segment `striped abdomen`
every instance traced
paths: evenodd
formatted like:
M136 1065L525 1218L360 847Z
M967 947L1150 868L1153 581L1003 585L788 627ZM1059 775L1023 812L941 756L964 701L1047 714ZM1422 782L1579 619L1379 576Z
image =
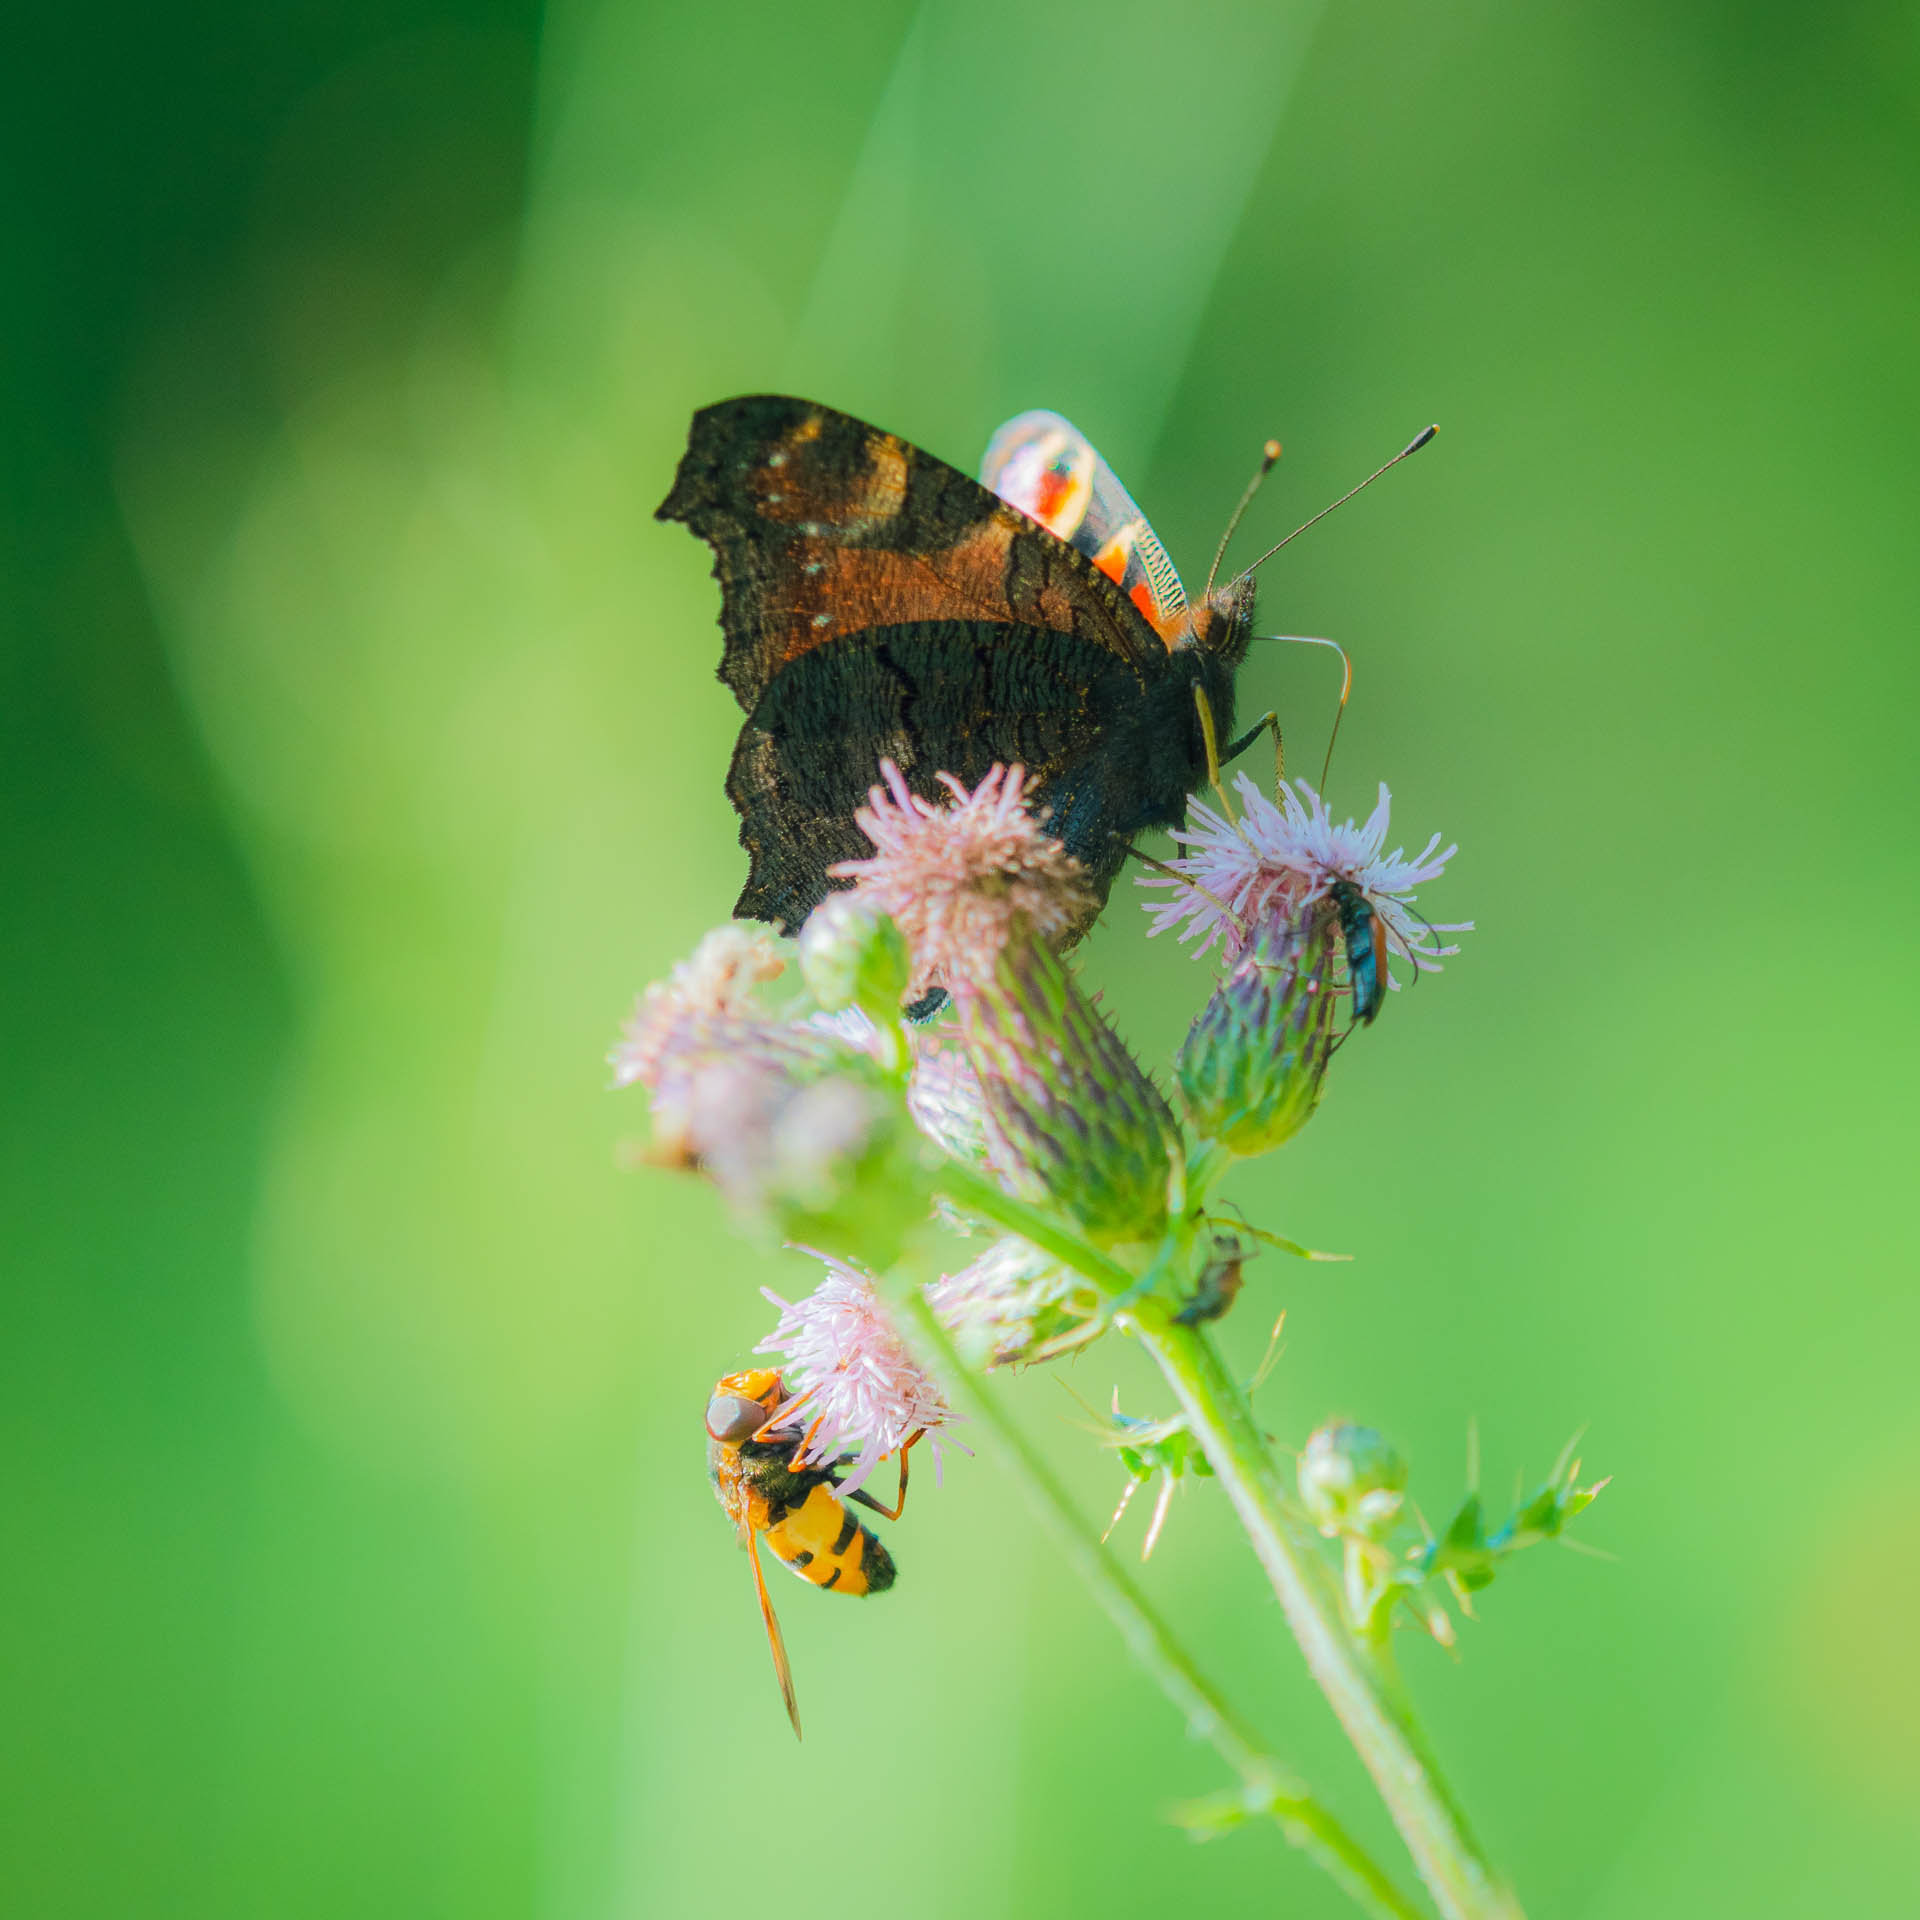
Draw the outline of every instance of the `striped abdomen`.
M790 1509L766 1529L765 1538L771 1551L788 1567L813 1584L834 1591L860 1595L884 1591L894 1583L896 1569L886 1548L825 1484L815 1484L801 1505Z

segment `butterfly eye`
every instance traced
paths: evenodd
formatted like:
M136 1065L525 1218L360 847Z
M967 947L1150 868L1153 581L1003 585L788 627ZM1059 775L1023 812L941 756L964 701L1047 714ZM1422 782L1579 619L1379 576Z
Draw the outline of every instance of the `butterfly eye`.
M711 1398L706 1414L706 1430L711 1439L724 1444L737 1445L747 1440L766 1423L767 1409L756 1402L735 1395L721 1394Z

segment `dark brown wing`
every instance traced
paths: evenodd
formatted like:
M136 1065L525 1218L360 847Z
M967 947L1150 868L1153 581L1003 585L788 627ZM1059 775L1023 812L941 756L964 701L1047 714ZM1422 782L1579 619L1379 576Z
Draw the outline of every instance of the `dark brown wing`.
M915 791L937 797L942 770L974 785L996 764L1024 766L1037 813L1088 870L1096 895L1103 900L1130 836L1145 826L1177 823L1187 789L1191 705L1164 650L1157 674L1144 675L1073 635L1042 628L947 620L866 629L812 650L784 668L765 688L742 729L727 780L752 869L735 911L796 930L833 884L827 868L873 851L851 818L874 783L880 758L892 758Z
M696 413L674 485L656 517L683 522L715 549L725 647L719 675L749 714L780 670L823 644L868 630L926 621L964 621L1062 632L1144 674L1165 666L1166 646L1124 594L1082 554L960 472L895 436L814 403L787 397L750 395Z

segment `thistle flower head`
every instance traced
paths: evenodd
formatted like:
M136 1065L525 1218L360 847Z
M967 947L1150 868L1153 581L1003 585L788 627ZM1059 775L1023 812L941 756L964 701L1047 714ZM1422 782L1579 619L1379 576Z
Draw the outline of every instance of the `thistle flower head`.
M1470 930L1472 923L1429 923L1411 909L1415 888L1438 877L1458 847L1442 850L1436 833L1418 855L1383 851L1390 818L1391 794L1383 782L1375 809L1364 824L1334 822L1321 796L1304 782L1282 783L1278 804L1266 797L1252 777L1242 772L1234 781L1245 811L1237 824L1195 800L1190 806L1190 827L1171 836L1189 850L1169 863L1174 872L1140 877L1138 886L1171 891L1167 900L1146 903L1155 934L1178 926L1181 942L1199 938L1198 954L1220 943L1229 962L1239 960L1269 926L1293 922L1343 880L1357 889L1387 929L1390 945L1418 970L1434 970L1459 948L1438 942L1441 934Z
M619 1084L641 1083L649 1092L653 1132L649 1160L713 1178L749 1228L781 1236L830 1234L875 1260L889 1261L931 1205L924 1143L903 1109L896 1079L871 1048L877 1030L854 1009L838 1016L786 1017L761 1002L756 988L784 966L766 935L728 926L708 936L691 960L645 992L614 1057Z
M764 1288L764 1296L782 1312L778 1325L754 1351L784 1355L782 1373L791 1395L771 1416L772 1422L805 1430L795 1457L797 1465L824 1468L851 1453L854 1466L841 1491L858 1489L884 1459L924 1436L938 1468L943 1464L943 1444L959 1445L944 1433L955 1418L939 1388L894 1329L869 1275L826 1254L816 1254L828 1271L811 1295L792 1303Z
M616 1086L657 1086L669 1057L720 1035L732 1024L748 1021L759 1011L759 987L783 973L786 962L767 930L733 923L709 932L689 959L675 965L668 980L647 986L609 1056Z
M971 792L950 773L937 776L953 800L942 806L913 794L893 761L881 761L882 780L854 820L876 850L870 859L840 863L828 870L833 877L853 880L857 891L897 924L913 955L910 991L916 997L937 986L962 994L991 964L1021 921L1043 940L1056 945L1084 928L1099 906L1079 863L1037 825L1025 806L1024 769L995 765Z
M998 1240L968 1265L930 1284L926 1299L970 1363L993 1367L1014 1364L1031 1356L1034 1348L1093 1312L1098 1303L1087 1283L1021 1238L1008 1237Z
M1189 1029L1175 1061L1176 1080L1187 1117L1198 1135L1244 1157L1264 1153L1284 1143L1305 1124L1318 1106L1333 1045L1334 929L1325 916L1303 908L1290 923L1266 922L1259 939L1233 964Z
M863 1058L818 1041L813 1049L778 1052L755 1044L683 1055L673 1059L653 1097L653 1162L706 1175L720 1188L749 1232L784 1239L800 1233L832 1238L879 1262L889 1262L932 1205L921 1138L900 1110L897 1091Z
M908 1110L923 1134L956 1159L984 1165L989 1159L988 1127L983 1090L977 1073L964 1051L948 1038L922 1037L916 1045L907 1095Z
M646 1079L654 1137L650 1159L670 1166L706 1169L731 1188L741 1185L749 1163L766 1158L775 1117L802 1081L818 1076L831 1057L831 1042L824 1037L768 1022L718 1019L702 1023L699 1036L684 1035L649 1065Z

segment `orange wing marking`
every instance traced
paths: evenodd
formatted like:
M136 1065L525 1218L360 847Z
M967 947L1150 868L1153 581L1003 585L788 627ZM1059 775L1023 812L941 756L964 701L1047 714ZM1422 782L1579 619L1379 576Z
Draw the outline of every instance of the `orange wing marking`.
M1064 632L1075 631L1073 604L1057 586L1045 584L1028 605L1013 606L1007 590L1009 552L1022 523L1012 510L1003 508L964 541L934 555L844 546L827 539L803 537L797 544L796 564L787 575L785 600L768 635L776 665L783 665L840 634L942 618L973 619L996 625L1039 624Z

